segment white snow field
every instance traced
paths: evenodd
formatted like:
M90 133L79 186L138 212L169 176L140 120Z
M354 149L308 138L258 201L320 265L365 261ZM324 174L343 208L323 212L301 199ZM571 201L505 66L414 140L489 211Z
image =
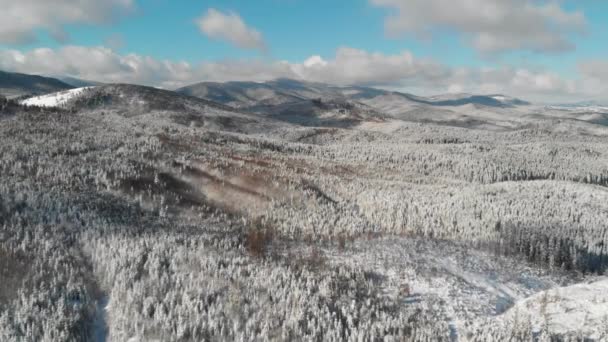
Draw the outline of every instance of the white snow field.
M21 100L21 104L27 106L52 107L61 107L67 104L71 100L81 95L86 91L95 87L80 87L82 88L77 88L50 94L29 98L22 101Z
M529 327L535 336L548 336L548 332L565 336L596 341L608 341L608 279L605 278L565 287L558 287L546 290L519 301L507 312L498 318L499 323L493 322L488 324L508 327L518 322Z

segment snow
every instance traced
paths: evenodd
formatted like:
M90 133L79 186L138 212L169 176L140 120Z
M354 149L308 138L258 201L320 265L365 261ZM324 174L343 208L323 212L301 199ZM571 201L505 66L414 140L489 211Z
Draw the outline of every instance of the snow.
M601 113L608 113L608 107L602 106L549 106L546 108L551 109L572 112L580 112Z
M34 97L21 101L22 105L30 106L49 107L60 107L64 105L69 101L74 98L80 95L85 91L95 87L80 87L82 88L77 88L50 94Z
M537 111L533 108L464 105L434 107L393 93L363 100L396 113L390 118L345 128L302 127L172 94L134 86L107 85L88 92L71 91L47 97L45 102L73 107L74 99L103 98L101 107L86 106L65 120L40 120L28 131L31 121L7 120L0 132L23 132L23 137L0 145L0 205L11 214L27 202L27 208L9 229L31 231L40 249L61 246L72 229L39 235L37 222L84 222L79 242L93 269L82 280L97 279L106 296L95 294L97 311L82 319L94 323L91 340L141 341L168 340L179 331L190 334L189 339L277 339L284 332L293 339L355 340L390 339L413 318L418 333L410 339L466 341L470 335L481 342L518 317L536 330L579 331L594 337L603 332L607 305L601 301L607 287L590 284L556 289L585 280L536 255L561 256L545 237L571 244L573 266L587 267L583 256L597 252L594 246L605 246L608 217L608 156L606 146L608 128L580 120L600 120L600 115ZM20 324L38 321L45 331L65 331L64 317L38 308L39 297L63 300L45 288L33 293L29 301L0 314ZM352 112L341 112L345 99L328 99L329 110L311 107L311 101L289 103L284 117L307 110L317 118L340 118ZM276 238L266 244L268 258L250 252L242 243L245 232L268 225ZM154 193L121 186L136 181L146 184L154 178ZM88 214L67 200L66 192L96 210ZM248 97L273 98L270 92L253 88L243 91ZM542 254L514 249L531 240ZM140 223L154 223L155 233L139 234ZM22 166L23 155L41 165L37 170ZM349 110L367 115L366 106L357 102ZM22 246L20 234L9 234L11 245ZM29 189L49 184L67 191ZM61 254L43 254L52 266ZM122 217L98 229L115 212ZM76 272L64 269L66 284ZM115 198L116 206L96 205ZM195 206L182 206L182 195ZM66 176L66 166L78 173ZM172 182L160 181L160 171ZM79 193L90 183L91 193ZM528 265L525 257L539 259ZM592 130L605 136L590 136Z
M588 338L597 339L608 330L608 294L608 278L591 283L577 284L572 286L548 290L534 295L519 302L502 317L503 321L512 319L517 315L530 319L534 330L540 331L545 324L550 332L560 334L570 334L574 333L581 334Z

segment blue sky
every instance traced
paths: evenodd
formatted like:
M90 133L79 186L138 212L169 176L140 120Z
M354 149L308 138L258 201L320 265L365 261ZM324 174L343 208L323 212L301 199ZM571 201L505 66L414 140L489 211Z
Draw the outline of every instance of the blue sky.
M262 80L273 77L292 76L314 81L327 81L341 84L354 83L432 93L455 91L484 92L498 91L529 95L535 98L604 98L608 56L608 1L592 0L573 1L495 0L255 0L179 0L109 0L99 5L96 0L72 1L23 0L31 6L24 10L13 0L0 0L0 6L9 9L0 14L0 45L0 69L46 74L66 74L77 77L116 81L121 71L129 69L124 81L171 87L194 81L243 79ZM88 69L79 61L66 55L75 51L77 56L91 55L99 61ZM47 65L43 60L61 60L59 68ZM311 56L320 56L317 64L304 66ZM229 70L229 76L220 76L220 70ZM31 16L28 24L22 24L24 16ZM63 14L79 6L73 15ZM203 27L204 20L214 25ZM379 79L372 77L377 68Z

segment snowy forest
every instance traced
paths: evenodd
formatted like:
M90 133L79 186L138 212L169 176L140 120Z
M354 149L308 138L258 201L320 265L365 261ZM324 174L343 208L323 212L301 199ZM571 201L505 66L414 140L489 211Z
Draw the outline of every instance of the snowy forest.
M136 86L116 85L88 88L57 106L24 105L23 99L0 99L0 341L521 341L608 341L608 285L604 277L608 267L608 127L584 120L525 112L509 125L440 119L428 121L376 114L364 104L316 99L298 104L315 110L314 125L286 120L284 107L268 116L172 92Z

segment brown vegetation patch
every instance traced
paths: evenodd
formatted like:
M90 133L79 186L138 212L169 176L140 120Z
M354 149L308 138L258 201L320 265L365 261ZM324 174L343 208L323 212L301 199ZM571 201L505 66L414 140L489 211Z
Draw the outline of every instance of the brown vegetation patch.
M339 165L335 165L328 167L323 167L321 171L338 176L354 176L358 174L350 167L345 165L341 165L337 164Z
M270 200L269 197L259 192L250 189L244 186L232 183L232 182L226 179L221 178L199 168L184 165L181 166L184 173L191 177L199 178L209 185L222 187L232 191L240 192L249 195L259 197L266 200ZM257 177L248 177L252 180L256 180L255 184L252 182L252 185L259 185L262 183L261 178ZM180 163L174 162L178 164Z
M229 158L236 161L241 161L247 163L252 164L266 168L272 167L273 165L270 161L270 159L254 158L256 159L249 158L245 158L234 155L232 155L227 158Z
M327 258L324 253L322 249L315 245L311 245L302 249L298 249L296 252L292 251L288 251L285 255L287 262L297 267L301 267L306 268L310 270L317 271L324 269L327 265Z
M307 139L308 139L325 134L334 134L338 132L338 130L334 128L320 128L315 130L315 131L300 137L296 139L297 142L301 142Z
M260 219L258 219L253 221L247 234L245 238L245 247L250 254L255 257L264 257L266 254L275 237L274 233L274 229L268 224Z
M119 180L119 190L124 193L135 195L140 194L146 197L150 197L159 195L163 195L167 201L167 204L182 206L200 206L206 204L203 195L188 183L168 173L161 172L157 174L145 174L139 177L131 177Z
M185 141L185 138L180 138L179 140L173 139L168 135L164 133L160 133L156 135L156 137L162 146L165 146L169 148L173 151L190 152L194 150L196 145L197 145L195 141L189 140L191 141Z

